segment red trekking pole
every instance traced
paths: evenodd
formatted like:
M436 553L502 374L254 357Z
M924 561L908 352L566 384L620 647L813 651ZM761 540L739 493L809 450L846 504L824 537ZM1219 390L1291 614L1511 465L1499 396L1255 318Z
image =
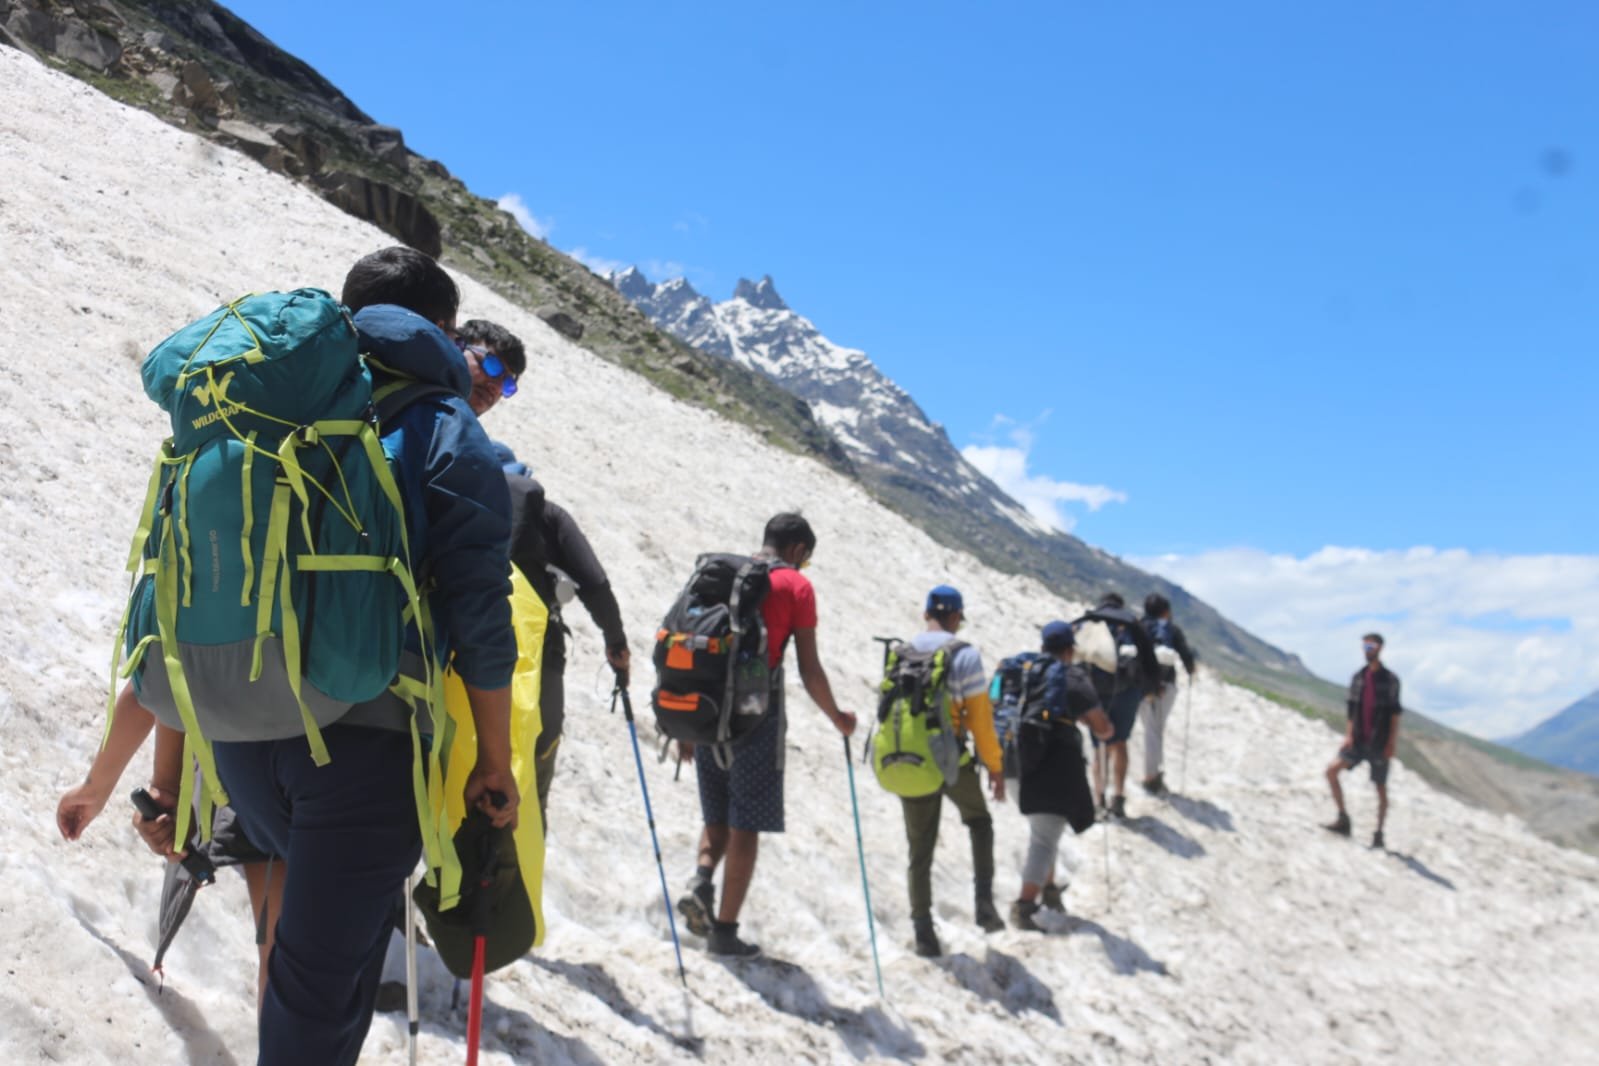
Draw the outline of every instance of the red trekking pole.
M488 834L482 839L477 888L472 901L473 957L468 1009L466 1066L477 1066L481 1032L483 988L485 977L485 951L491 901L489 890L495 876L498 856L497 839L494 834ZM507 798L501 793L490 793L490 801L496 807L503 807Z

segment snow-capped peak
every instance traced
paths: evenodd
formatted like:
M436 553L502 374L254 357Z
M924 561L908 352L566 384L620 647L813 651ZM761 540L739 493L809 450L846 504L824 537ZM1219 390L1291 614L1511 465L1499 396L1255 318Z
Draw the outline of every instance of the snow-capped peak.
M747 302L752 306L763 310L782 311L790 309L778 293L771 275L764 275L759 283L753 283L747 279L740 278L733 294L733 299Z

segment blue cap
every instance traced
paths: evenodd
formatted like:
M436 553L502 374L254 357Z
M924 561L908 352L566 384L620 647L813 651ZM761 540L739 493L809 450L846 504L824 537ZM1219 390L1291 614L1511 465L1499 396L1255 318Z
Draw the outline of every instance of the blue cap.
M1074 633L1070 625L1064 621L1056 620L1048 623L1042 627L1041 634L1042 648L1048 652L1058 652L1075 645Z
M940 585L933 588L928 594L924 611L929 614L943 614L954 611L964 611L963 600L960 592L952 586L946 585Z

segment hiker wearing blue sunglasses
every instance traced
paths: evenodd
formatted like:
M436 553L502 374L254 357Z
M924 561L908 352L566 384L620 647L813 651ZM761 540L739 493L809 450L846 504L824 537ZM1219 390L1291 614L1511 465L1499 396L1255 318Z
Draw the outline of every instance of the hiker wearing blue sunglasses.
M462 324L454 333L454 338L466 359L472 380L472 390L468 401L474 413L481 417L501 399L514 396L518 390L518 380L526 367L525 349L517 337L497 324L487 320L473 319Z

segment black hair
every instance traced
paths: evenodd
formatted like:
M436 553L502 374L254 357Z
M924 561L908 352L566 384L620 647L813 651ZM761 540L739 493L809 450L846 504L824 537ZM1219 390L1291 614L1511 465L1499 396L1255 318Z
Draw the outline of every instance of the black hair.
M817 538L807 520L799 514L786 512L773 516L766 524L763 536L763 546L781 552L796 544L802 544L808 553L814 551Z
M1168 599L1159 593L1150 593L1144 601L1144 608L1146 616L1153 618L1162 618L1171 611L1171 605Z
M375 304L392 304L406 308L433 322L448 322L454 319L459 307L460 293L456 283L433 258L410 247L394 246L369 254L357 261L345 278L340 301L353 313Z
M1384 645L1384 638L1379 634L1374 632L1365 634L1362 638L1363 641L1371 641L1376 643L1380 647Z
M526 355L522 340L495 322L479 319L471 319L457 327L457 334L469 343L483 346L498 355L514 378L519 378L526 369Z
M1101 598L1098 606L1103 607L1108 607L1125 608L1125 602L1122 596L1116 592L1112 591L1104 594Z

